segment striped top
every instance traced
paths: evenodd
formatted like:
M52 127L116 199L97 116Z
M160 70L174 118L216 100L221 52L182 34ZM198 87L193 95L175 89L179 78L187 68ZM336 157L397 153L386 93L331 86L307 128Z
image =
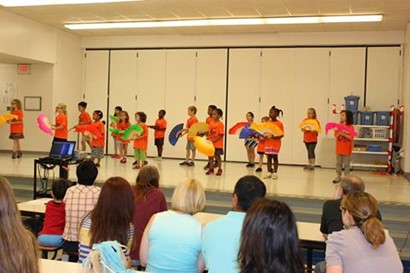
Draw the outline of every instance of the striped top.
M91 214L88 214L84 219L81 225L79 233L79 263L81 263L86 259L90 252L92 247L90 244L90 240L91 238L90 234L91 224L92 223L91 218ZM134 233L134 225L130 222L130 227L128 231L127 240L127 246L126 251L124 254L127 260L129 259L129 253L132 245ZM106 223L109 224L111 223Z

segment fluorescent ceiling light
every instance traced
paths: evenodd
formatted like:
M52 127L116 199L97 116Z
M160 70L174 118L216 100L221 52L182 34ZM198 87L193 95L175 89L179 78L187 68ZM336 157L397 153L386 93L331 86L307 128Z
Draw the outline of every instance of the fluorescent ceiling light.
M301 17L266 18L246 18L224 19L187 20L161 21L122 22L100 23L68 24L66 24L65 27L72 30L101 29L130 28L150 28L173 27L189 27L212 26L223 26L246 25L261 25L284 24L307 24L330 23L346 23L353 22L351 23L366 22L377 22L382 21L383 17L382 15L354 15L350 16L323 16Z
M54 5L61 5L82 4L103 3L125 2L136 1L145 1L143 0L0 0L0 5L7 7L12 7L33 6Z

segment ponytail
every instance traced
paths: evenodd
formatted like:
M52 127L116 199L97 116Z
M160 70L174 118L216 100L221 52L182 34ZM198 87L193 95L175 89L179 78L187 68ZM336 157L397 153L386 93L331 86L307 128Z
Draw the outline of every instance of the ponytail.
M386 236L383 227L382 223L374 216L372 215L364 221L360 228L363 234L367 241L371 244L373 248L377 248L385 242Z
M376 199L371 195L367 193L363 192L353 192L346 195L343 199L341 204L343 208L347 210L352 217L355 225L359 228L367 241L371 244L373 248L377 248L385 242L386 238L382 223L376 218L378 207Z

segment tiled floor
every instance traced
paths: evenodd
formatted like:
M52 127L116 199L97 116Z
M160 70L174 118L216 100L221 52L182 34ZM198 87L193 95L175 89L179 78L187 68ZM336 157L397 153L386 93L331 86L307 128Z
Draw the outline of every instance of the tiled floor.
M318 168L313 172L304 171L302 167L296 166L280 166L278 172L279 180L264 179L269 194L306 197L310 198L329 199L333 194L335 187L331 182L335 176L335 169L326 169ZM172 187L184 179L193 177L201 181L204 187L208 190L212 190L226 192L232 192L233 187L237 180L242 176L250 174L254 174L254 169L247 169L244 163L223 163L223 176L206 176L203 167L206 163L202 161L196 162L196 167L185 167L179 166L179 160L164 159L161 161L155 161L149 158L148 163L158 167L161 176L160 185ZM410 204L410 182L401 176L394 176L376 172L355 171L351 174L356 174L364 179L366 183L366 191L372 194L381 202ZM9 154L0 153L0 175L15 176L33 177L34 169L33 162L36 155L25 154L23 158L19 159L11 159ZM121 164L119 160L113 159L107 156L102 161L99 174L97 180L102 182L111 176L121 176L126 178L130 183L134 183L138 170L131 170L132 158L128 158L127 164ZM69 176L71 180L75 181L75 166L71 166ZM58 176L58 171L57 167L55 175ZM262 177L262 173L257 175Z

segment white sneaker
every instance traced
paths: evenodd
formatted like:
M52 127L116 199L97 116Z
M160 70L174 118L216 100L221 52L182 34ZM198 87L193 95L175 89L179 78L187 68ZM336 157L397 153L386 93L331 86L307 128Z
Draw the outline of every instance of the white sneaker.
M272 173L269 173L265 175L264 174L263 179L268 179L272 178Z
M272 174L272 179L275 180L279 179L278 178L278 175L275 173Z

